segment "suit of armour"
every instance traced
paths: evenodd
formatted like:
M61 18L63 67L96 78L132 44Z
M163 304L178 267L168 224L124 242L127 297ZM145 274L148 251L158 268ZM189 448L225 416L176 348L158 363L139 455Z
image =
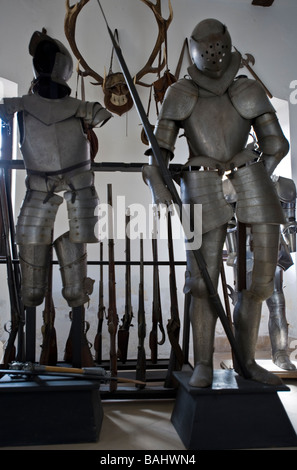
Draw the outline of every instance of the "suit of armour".
M167 90L155 129L155 134L167 164L173 158L176 138L181 130L187 141L189 152L185 159L180 177L181 199L184 204L202 204L202 250L213 285L218 286L222 256L228 221L232 218L234 209L224 196L222 180L228 178L237 196L236 215L238 220L252 227L254 255L254 266L250 287L240 293L234 314L235 336L242 359L252 378L260 382L277 383L279 379L256 364L254 357L260 319L262 302L271 296L279 246L279 225L284 223L284 215L273 183L269 177L281 159L287 154L289 146L280 127L273 107L261 85L257 81L241 76L237 77L241 59L240 53L232 51L231 39L226 27L216 20L208 19L198 24L193 31L190 42L190 50L193 63L188 69L188 76L179 80ZM217 316L210 302L207 289L191 250L187 250L187 265L184 291L191 294L190 318L192 326L195 367L189 384L196 387L206 387L212 384L214 338ZM143 169L143 177L151 190L154 204L167 203L172 200L154 158L150 157L149 165ZM247 144L252 127L256 135L260 152L254 152Z

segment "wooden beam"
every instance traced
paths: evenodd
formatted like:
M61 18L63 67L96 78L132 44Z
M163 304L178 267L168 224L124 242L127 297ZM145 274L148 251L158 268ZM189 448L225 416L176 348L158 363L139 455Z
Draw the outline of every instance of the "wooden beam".
M252 3L252 5L259 6L268 7L272 5L274 1L275 0L253 0Z

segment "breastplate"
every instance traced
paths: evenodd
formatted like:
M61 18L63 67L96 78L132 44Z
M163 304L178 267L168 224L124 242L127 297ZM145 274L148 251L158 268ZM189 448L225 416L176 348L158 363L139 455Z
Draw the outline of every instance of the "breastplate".
M190 116L184 122L185 134L187 138L190 151L190 157L207 156L223 163L231 161L233 157L245 147L249 134L251 126L251 121L242 118L232 104L229 97L228 92L220 96L209 95L205 97L200 95L194 108Z
M24 128L23 137L20 148L22 153L26 169L41 172L57 172L81 163L86 162L86 168L90 159L89 148L89 144L83 131L80 118L75 117L76 109L69 100L69 108L67 113L67 101L63 104L58 102L60 100L52 100L52 104L46 99L46 113L38 101L39 106L31 110L25 109L23 116L23 124ZM61 108L61 112L59 114L59 104Z

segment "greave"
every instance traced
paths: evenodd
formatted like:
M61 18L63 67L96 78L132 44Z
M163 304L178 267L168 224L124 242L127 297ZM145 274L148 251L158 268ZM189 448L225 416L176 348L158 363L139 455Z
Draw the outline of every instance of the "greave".
M49 245L19 245L19 258L22 277L21 292L22 290L22 299L24 306L32 307L40 305L43 302L46 291L47 281L47 273L49 261Z
M193 343L195 368L192 376L189 382L191 386L200 387L206 387L211 385L213 372L213 361L214 341L215 329L217 317L213 312L208 298L198 298L192 296L190 307L190 317L193 335Z
M62 294L70 307L78 307L89 301L89 294L91 294L93 290L93 285L94 281L87 277L87 262L86 245L82 243L72 243L69 239L69 232L67 232L54 241L54 245L60 267L63 287Z
M233 319L234 317L235 338L240 356L243 363L250 375L250 378L255 381L272 385L276 385L282 383L278 377L258 365L255 360L255 354L261 315L262 300L250 291L244 290L239 293L239 299L234 310ZM240 374L241 373L235 360L234 367Z
M285 314L285 298L283 293L275 291L271 297L266 302L269 309L269 321L268 325L272 351L272 361L278 366L286 370L295 370L295 365L291 363L288 354L288 326Z
M250 291L244 290L237 295L239 299L234 310L234 318L235 338L243 361L246 365L251 364L254 360L255 353L261 316L262 302L253 294Z

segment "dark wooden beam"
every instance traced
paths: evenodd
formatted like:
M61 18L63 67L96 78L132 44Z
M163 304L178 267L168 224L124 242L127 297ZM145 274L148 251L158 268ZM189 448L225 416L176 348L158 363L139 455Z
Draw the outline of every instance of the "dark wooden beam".
M268 7L272 5L274 1L275 0L253 0L252 3L252 5L259 6Z

